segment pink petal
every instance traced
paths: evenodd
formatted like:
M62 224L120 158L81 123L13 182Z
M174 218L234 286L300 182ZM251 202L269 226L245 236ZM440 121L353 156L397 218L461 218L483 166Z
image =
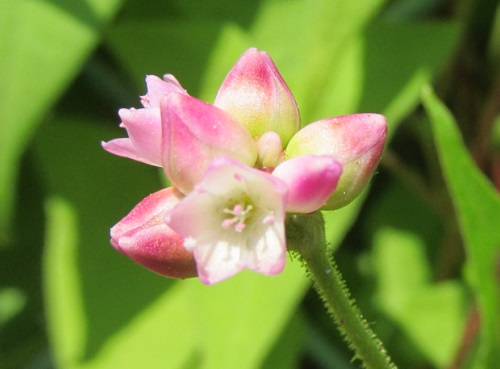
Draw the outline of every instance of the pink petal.
M154 107L158 108L160 106L160 102L162 98L172 92L187 93L182 87L175 77L171 74L167 74L162 79L156 76L152 75L148 75L146 78L147 90L147 94L141 97L141 102L145 108Z
M342 165L334 156L323 156L305 155L290 159L282 163L273 171L273 175L284 181L288 185L287 212L310 213L317 210L323 206L337 186L342 170Z
M134 159L157 166L161 166L161 123L160 110L157 108L144 108L142 109L120 109L119 114L122 120L122 125L127 131L130 141L129 148L133 148L134 155L142 159Z
M101 142L101 146L107 151L115 155L135 160L149 165L153 165L157 166L157 164L146 159L139 155L138 155L137 151L135 147L132 143L129 138L119 138L121 139L116 139L106 142Z
M146 95L140 98L144 108L140 109L120 109L119 114L122 120L121 127L127 129L128 138L113 140L107 143L102 144L104 149L116 155L133 159L150 165L161 166L161 120L159 106L162 98L173 92L182 93L186 94L186 92L175 78L171 75L165 75L163 80L155 76L150 75L146 77L146 82L148 91Z
M162 100L161 105L163 130L162 151L163 166L169 178L175 186L184 193L188 193L204 174L211 160L218 156L224 155L235 159L245 164L253 166L257 157L257 148L255 142L249 134L231 115L211 105L184 94L172 93L168 98Z
M124 218L111 229L111 244L119 251L126 255L139 264L157 273L168 277L179 278L188 278L197 276L193 255L183 247L184 238L174 231L164 223L164 215L179 203L179 194L174 188L168 188L150 195L143 200Z

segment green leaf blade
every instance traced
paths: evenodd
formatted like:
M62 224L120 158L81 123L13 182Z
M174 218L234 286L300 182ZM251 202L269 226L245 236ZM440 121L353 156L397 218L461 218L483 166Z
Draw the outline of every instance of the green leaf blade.
M0 77L2 84L0 96L0 242L7 242L11 216L15 201L15 190L19 161L26 147L42 119L78 72L85 59L99 40L101 28L119 8L120 0L66 2L62 0L40 1L3 2L0 6Z
M430 88L426 88L423 92L423 102L430 119L443 172L449 191L451 195L460 227L465 243L472 280L472 285L478 301L481 313L481 328L480 341L474 368L491 368L496 366L495 354L500 346L500 319L498 313L500 309L500 291L498 287L498 264L500 256L500 235L498 231L500 223L500 198L491 184L478 169L468 153L452 116L445 106L439 101Z

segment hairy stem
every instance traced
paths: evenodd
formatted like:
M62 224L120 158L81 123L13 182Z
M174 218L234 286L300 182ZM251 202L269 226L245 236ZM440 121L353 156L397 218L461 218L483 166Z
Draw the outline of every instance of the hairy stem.
M355 352L356 358L362 361L365 368L372 369L396 369L382 344L361 314L354 301L350 296L348 290L334 261L328 254L325 239L324 222L320 211L310 215L292 215L287 220L288 248L297 253L307 268L315 288L325 303L336 325L349 345Z

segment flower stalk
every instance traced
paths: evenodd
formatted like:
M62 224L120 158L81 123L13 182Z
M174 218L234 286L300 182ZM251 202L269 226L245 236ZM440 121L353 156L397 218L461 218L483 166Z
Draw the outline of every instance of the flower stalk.
M317 211L311 215L295 214L288 216L286 226L288 249L297 254L307 269L315 288L325 304L338 329L355 354L355 358L361 360L366 369L396 369L395 365L391 360L382 343L369 326L351 297L334 260L330 255L326 245L324 221L321 213Z

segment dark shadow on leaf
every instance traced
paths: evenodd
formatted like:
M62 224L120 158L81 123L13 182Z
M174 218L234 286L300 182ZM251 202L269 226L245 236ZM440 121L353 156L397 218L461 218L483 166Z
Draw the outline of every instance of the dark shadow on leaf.
M101 128L92 122L68 120L51 122L43 126L37 138L37 157L46 179L49 192L57 195L69 201L76 211L78 220L78 261L84 305L87 322L87 344L85 358L90 359L98 352L107 339L128 324L139 313L176 282L159 276L137 265L111 247L109 243L109 228L123 217L143 198L161 188L157 169L108 154L99 145L100 140L119 135L123 132Z

